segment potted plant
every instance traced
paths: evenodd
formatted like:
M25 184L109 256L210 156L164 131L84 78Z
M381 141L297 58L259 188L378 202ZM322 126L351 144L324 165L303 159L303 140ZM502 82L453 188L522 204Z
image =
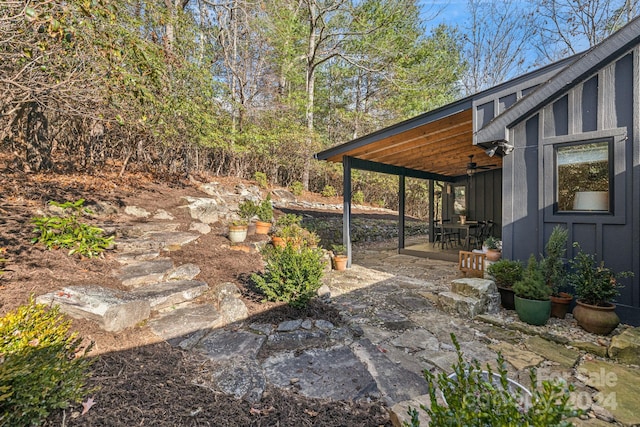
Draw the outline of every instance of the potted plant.
M488 273L493 277L501 297L501 305L506 309L513 310L515 309L513 285L518 281L522 279L523 273L523 267L520 261L514 260L502 259L489 265L487 269Z
M459 218L460 224L464 224L466 223L467 213L466 209L461 209L458 214L459 216Z
M436 375L426 369L422 372L428 383L429 405L420 405L429 420L429 425L436 426L567 426L572 424L567 419L581 415L583 411L572 406L571 395L574 387L561 380L546 380L539 384L535 369L531 368L529 374L531 391L522 385L508 377L507 367L503 356L499 352L494 369L489 362L484 370L477 360L465 361L455 335L451 335L458 359L452 366L453 373L449 375L443 372ZM408 413L411 418L411 426L416 427L420 426L420 414L416 408L409 407Z
M242 219L238 220L234 220L229 226L229 231L228 236L229 240L233 243L241 243L246 240L248 228L248 224L246 220Z
M593 255L584 253L576 241L573 246L579 250L570 263L572 270L569 279L575 288L576 298L576 306L573 311L573 315L579 326L591 333L606 335L610 333L616 328L620 321L615 311L616 306L612 301L619 293L621 286L617 279L623 277L630 277L634 273L628 272L615 273L610 269L604 266L604 262L596 263Z
M501 257L501 247L500 242L495 236L490 236L485 239L484 243L484 247L486 247L486 259L490 261L498 261Z
M271 227L271 222L273 219L273 207L271 201L270 195L268 195L266 199L256 206L256 214L258 218L256 222L256 234L260 234L264 235L268 234Z
M551 289L545 283L544 278L534 255L532 254L529 259L526 270L524 271L522 279L516 282L513 287L515 295L515 309L519 317L523 322L535 325L544 325L550 317L551 303L549 297L551 293Z
M347 254L346 247L341 244L333 244L332 247L332 257L333 265L335 270L342 271L346 269L348 259Z
M568 230L558 225L553 230L545 247L545 253L540 265L546 284L551 288L551 317L564 318L568 310L570 304L573 298L571 294L561 291L566 283L567 272L565 266L564 258L568 237Z
M296 239L301 233L302 228L300 224L302 217L294 214L285 214L277 218L274 225L274 231L272 237L271 236L273 246L282 247L286 246L287 242L290 242Z

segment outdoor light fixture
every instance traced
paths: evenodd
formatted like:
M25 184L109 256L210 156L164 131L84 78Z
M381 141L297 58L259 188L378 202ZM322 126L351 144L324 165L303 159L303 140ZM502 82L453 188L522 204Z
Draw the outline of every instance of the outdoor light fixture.
M497 153L499 148L503 155L507 155L513 152L514 146L504 141L495 141L491 147L485 150L485 152L489 157L493 157Z
M475 174L476 170L477 169L473 168L468 167L466 170L467 175L471 177L472 176Z
M505 155L512 153L515 147L512 145L505 142L503 142L499 144L504 152Z
M492 157L495 155L498 148L498 146L496 145L486 150L485 149L485 153L490 157Z

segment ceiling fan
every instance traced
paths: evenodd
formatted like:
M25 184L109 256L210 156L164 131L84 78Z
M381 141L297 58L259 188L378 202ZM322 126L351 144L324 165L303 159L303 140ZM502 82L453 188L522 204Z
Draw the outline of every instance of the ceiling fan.
M468 163L466 168L466 172L468 176L473 176L476 172L478 170L487 170L492 168L493 167L498 166L494 164L489 165L479 166L473 160L474 155L469 155L469 163Z

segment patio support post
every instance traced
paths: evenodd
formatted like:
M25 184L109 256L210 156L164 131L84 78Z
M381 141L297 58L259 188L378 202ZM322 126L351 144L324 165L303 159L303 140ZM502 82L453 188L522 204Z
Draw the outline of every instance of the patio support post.
M405 184L406 178L404 174L400 174L399 177L399 206L398 210L399 214L398 229L398 250L404 249L405 245L405 214L406 186Z
M434 183L433 179L428 181L429 201L429 211L428 215L429 223L428 227L429 237L429 242L434 242L435 229L434 222L435 216L434 218L435 212L434 205L435 201L434 192Z
M351 157L347 156L343 156L342 160L343 166L343 243L346 249L348 259L347 266L350 269L352 261L351 239L350 232L351 206Z

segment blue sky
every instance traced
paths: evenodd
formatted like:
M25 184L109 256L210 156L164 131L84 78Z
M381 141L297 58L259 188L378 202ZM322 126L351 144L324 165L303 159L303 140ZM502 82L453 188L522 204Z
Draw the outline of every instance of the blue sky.
M420 0L416 3L423 9L423 18L431 18L439 11L440 11L434 19L430 19L428 23L427 23L429 27L438 25L441 23L445 23L451 25L461 25L465 18L466 14L467 0L435 0L431 1L427 0Z

